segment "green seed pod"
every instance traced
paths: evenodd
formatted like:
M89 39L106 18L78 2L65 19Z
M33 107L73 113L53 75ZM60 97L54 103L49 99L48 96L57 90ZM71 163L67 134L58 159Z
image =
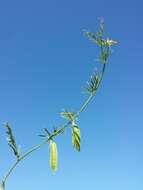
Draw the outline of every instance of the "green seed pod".
M0 185L0 190L4 190L4 189L3 185Z
M52 171L56 172L58 167L58 156L57 147L56 143L52 140L50 140L50 166L52 170Z
M73 122L72 129L72 143L74 148L78 151L80 151L80 130L77 125L76 126Z

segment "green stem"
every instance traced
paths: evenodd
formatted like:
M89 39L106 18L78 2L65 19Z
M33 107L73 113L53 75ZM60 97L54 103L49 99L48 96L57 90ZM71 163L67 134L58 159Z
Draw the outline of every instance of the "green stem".
M71 122L67 122L64 126L63 124L63 127L59 129L59 130L52 134L51 135L50 137L39 144L33 147L16 161L9 170L7 174L4 176L2 181L5 186L5 184L8 178L11 174L15 168L16 168L19 163L32 153L40 148L44 145L52 138L62 133L62 131L64 131L69 125L70 123L71 125ZM82 106L78 113L75 116L75 118L79 117L80 114L86 109L90 102L92 100L96 93L94 93L90 94L90 95ZM105 69L105 64L103 64L102 72L101 75L100 80L97 87L96 92L97 90L98 89L103 78L104 73Z
M75 117L78 117L86 108L94 96L94 94L90 94L90 95L81 108Z
M2 181L4 185L7 179L10 175L13 170L15 169L19 162L19 160L17 160L10 169L5 177L4 176Z
M47 138L46 140L39 144L33 147L26 153L15 162L9 170L7 174L3 177L3 180L2 180L4 184L5 184L8 178L11 174L12 172L17 166L20 162L30 154L36 150L37 150L43 146L43 145L47 143Z
M52 134L51 135L50 137L39 144L30 148L28 152L27 152L16 161L9 170L7 174L3 177L3 181L2 179L3 184L5 184L8 178L16 167L17 167L17 165L29 155L40 148L44 145L52 138L56 136L61 133L70 123L69 121L68 123L67 123L60 129L56 132ZM59 131L60 133L58 133Z

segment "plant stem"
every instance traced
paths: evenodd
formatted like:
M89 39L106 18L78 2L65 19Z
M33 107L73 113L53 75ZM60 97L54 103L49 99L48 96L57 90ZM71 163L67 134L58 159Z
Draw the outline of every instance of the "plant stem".
M62 133L62 131L64 131L71 123L69 120L65 125L52 134L50 135L52 136L48 137L49 138L43 141L39 144L31 148L22 156L15 162L9 170L7 174L4 176L2 181L5 186L5 184L8 178L19 163L32 153L40 148L44 145L51 139L56 136ZM75 118L79 117L80 114L86 109L90 102L94 97L97 94L95 93L91 93L90 95L84 103L80 109L75 116ZM103 64L102 72L101 75L100 80L97 87L96 92L97 90L98 89L103 78L104 73L105 69L105 64Z
M92 99L94 96L94 94L90 94L90 95L83 105L79 111L76 116L77 117L85 110L89 103Z
M4 184L5 184L8 178L12 172L23 159L36 150L37 150L43 146L43 145L47 143L47 139L45 140L39 144L35 146L30 149L28 149L30 150L26 153L15 162L9 170L7 174L3 177L3 180L2 180Z

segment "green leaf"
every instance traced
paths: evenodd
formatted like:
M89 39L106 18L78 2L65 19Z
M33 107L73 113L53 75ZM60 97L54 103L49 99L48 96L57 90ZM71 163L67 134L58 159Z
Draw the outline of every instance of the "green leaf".
M58 168L58 154L57 147L56 143L52 140L50 140L50 166L53 172L56 172Z
M80 130L76 124L73 124L72 127L72 144L74 148L78 151L80 151Z
M98 38L98 40L102 40L103 39L104 29L104 19L100 19L99 29L97 34Z
M92 75L89 82L87 83L88 85L86 88L87 92L91 93L95 93L98 87L99 82L100 80L99 81L99 77L96 73Z
M105 48L104 49L100 56L99 55L99 59L103 64L107 63L109 57L111 53L111 51L108 46Z
M44 128L44 130L48 137L49 136L51 135L48 129L46 128Z
M85 32L85 34L89 39L90 40L95 43L99 46L103 46L104 44L103 36L104 32L104 24L103 20L100 20L99 30L98 30L97 34L95 34L91 32Z
M37 136L39 136L43 138L49 138L47 137L51 136L51 134L47 128L44 128L42 132L44 133L41 134Z
M20 157L19 151L17 147L15 139L13 135L12 129L8 123L4 125L6 128L7 138L8 144L12 150L17 159L21 158Z
M95 43L98 44L98 40L95 34L91 32L85 32L85 34L89 39L90 40Z
M64 111L60 113L62 115L60 116L69 121L74 121L75 118L74 117L76 113L74 112L66 111Z

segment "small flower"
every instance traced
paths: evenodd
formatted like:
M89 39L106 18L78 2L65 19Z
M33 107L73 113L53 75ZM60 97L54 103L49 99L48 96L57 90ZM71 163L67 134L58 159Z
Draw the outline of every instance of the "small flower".
M105 41L105 45L110 46L118 44L118 42L113 40L108 39Z

